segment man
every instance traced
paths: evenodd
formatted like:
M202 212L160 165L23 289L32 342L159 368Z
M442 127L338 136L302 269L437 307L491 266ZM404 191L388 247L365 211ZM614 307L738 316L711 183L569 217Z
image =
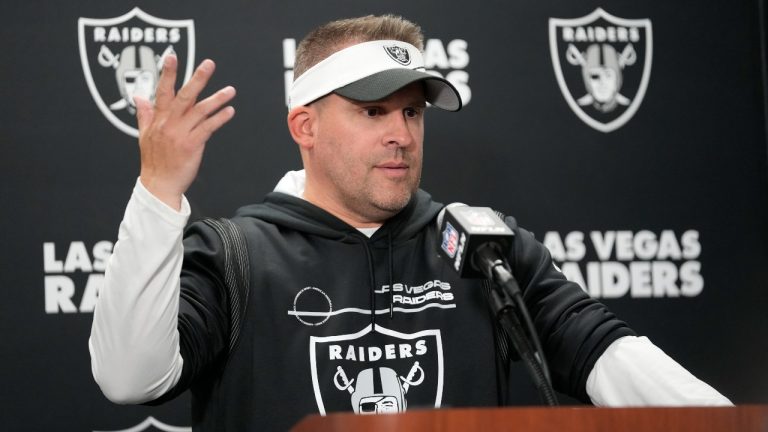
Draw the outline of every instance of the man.
M234 219L245 240L245 251L206 222L195 223L182 235L190 210L183 195L197 174L206 140L235 114L227 104L236 92L229 86L196 103L215 66L206 59L186 85L174 95L176 63L172 56L165 62L154 107L147 100L137 100L141 155L141 173L123 221L95 312L90 344L94 377L110 400L122 403L163 402L188 388L192 390L193 424L199 430L285 429L307 414L347 410L362 413L395 412L415 407L486 406L501 403L520 386L506 379L509 366L497 352L494 327L481 281L460 279L435 253L439 234L434 220L442 207L419 189L426 103L451 111L461 109L460 96L448 82L423 72L421 31L416 25L395 16L365 17L328 23L312 32L299 44L287 126L301 153L304 171L288 173L263 203L241 208ZM555 388L597 405L690 404L727 404L731 403L635 333L556 270L546 249L525 230L517 229L515 246L510 258L548 357ZM249 271L228 279L236 254L248 257ZM246 296L227 294L239 282L247 283Z

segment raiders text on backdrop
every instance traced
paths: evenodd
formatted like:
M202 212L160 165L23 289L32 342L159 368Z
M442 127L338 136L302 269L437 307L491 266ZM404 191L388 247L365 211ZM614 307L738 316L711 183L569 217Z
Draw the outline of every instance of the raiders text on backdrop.
M132 42L130 43L142 42L177 43L181 38L180 28L161 28L147 27L143 28L135 27L112 27L108 29L104 27L95 27L93 30L93 42Z
M108 259L112 252L113 246L112 241L100 241L94 244L90 254L84 242L80 241L73 241L64 249L60 243L58 250L56 244L52 242L43 243L44 288L45 292L45 312L49 314L83 312L93 312L98 292L103 283L103 274ZM79 297L79 307L74 303Z
M646 230L635 232L623 230L619 231L590 231L589 236L590 243L585 242L585 232L573 231L563 235L555 231L546 232L543 242L552 254L553 259L561 264L562 271L568 279L577 283L594 298L616 298L628 295L633 298L664 297L696 297L702 292L704 285L700 262L696 260L701 252L698 230L687 230L678 237L673 230L664 230L659 234ZM580 262L588 256L595 257L597 261ZM591 243L592 249L586 248Z

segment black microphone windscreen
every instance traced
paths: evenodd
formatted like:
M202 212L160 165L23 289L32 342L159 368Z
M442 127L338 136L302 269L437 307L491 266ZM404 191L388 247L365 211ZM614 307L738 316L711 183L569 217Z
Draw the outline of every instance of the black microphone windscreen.
M443 216L440 220L439 229L441 234L438 247L440 253L459 274L463 278L481 278L485 277L472 263L472 258L478 249L489 244L503 256L507 255L511 248L514 233L490 207L471 207L458 203L454 203L459 205L445 207Z

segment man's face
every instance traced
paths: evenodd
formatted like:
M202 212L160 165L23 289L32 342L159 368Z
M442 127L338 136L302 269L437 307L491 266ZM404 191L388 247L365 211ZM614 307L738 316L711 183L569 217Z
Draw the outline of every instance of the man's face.
M382 221L394 215L406 206L419 184L422 166L425 99L422 83L417 82L401 89L385 99L373 102L358 102L332 94L317 102L318 118L315 143L312 153L312 177L316 182L313 200L321 206L334 213L346 213L361 221L370 222Z

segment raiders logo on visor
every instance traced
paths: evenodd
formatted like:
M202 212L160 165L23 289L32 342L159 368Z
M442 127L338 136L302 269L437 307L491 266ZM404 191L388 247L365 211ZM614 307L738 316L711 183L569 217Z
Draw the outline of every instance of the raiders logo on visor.
M387 53L392 59L405 66L410 64L411 60L409 53L407 49L399 46L394 45L392 46L385 46L384 48Z

